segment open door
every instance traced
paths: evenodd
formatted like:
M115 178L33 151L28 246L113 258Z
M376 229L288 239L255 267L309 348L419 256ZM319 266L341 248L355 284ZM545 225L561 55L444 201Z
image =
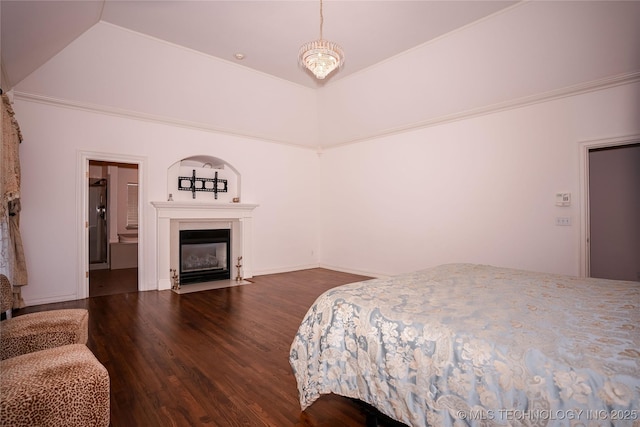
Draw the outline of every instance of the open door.
M591 277L621 280L640 281L640 141L628 144L597 147L588 149L587 169L588 229L588 270Z

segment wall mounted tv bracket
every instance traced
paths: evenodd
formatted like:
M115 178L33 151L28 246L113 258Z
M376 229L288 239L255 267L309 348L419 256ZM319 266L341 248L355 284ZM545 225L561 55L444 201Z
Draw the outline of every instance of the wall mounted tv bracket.
M197 178L195 169L194 169L191 177L178 177L178 190L187 191L191 191L193 199L197 198L195 193L200 191L207 192L214 192L214 199L218 199L218 193L226 193L228 190L227 179L218 179L218 173L216 170L214 178Z

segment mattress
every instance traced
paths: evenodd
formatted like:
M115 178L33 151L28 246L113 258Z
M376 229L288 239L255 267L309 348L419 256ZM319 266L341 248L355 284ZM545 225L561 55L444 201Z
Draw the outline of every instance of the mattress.
M547 425L640 425L640 283L565 276L470 264L449 264L413 273L345 285L327 291L315 301L302 321L290 348L290 363L297 381L301 408L306 409L323 394L333 393L367 402L392 418L412 426L492 425L542 426Z

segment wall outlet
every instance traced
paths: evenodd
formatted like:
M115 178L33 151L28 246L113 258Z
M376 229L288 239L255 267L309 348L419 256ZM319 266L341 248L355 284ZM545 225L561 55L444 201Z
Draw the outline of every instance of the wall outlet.
M570 226L571 224L571 218L569 217L556 217L555 221L555 225L558 226Z

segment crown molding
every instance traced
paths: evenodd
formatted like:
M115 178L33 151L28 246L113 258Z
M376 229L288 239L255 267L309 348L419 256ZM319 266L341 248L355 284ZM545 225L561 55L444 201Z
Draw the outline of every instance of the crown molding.
M65 108L87 112L101 114L123 118L185 128L202 131L233 136L243 138L255 139L263 142L267 142L290 146L290 147L316 150L318 145L308 146L299 144L265 135L224 128L212 125L208 123L190 121L164 116L109 106L89 103L19 91L14 91L15 99L31 102L50 105Z
M407 132L473 118L495 113L519 108L601 90L617 86L640 82L640 71L635 71L566 87L502 102L440 116L425 120L411 123L401 126L378 131L369 134L356 137L333 144L323 145L323 150L335 148L378 138Z
M321 153L325 150L388 136L495 113L601 90L617 86L640 82L640 71L635 71L566 87L550 91L493 104L406 124L402 126L381 130L357 137L335 142L318 145L305 145L267 136L261 134L223 128L206 123L189 121L119 108L88 103L24 92L14 90L14 95L16 99L78 110L167 125L258 140L303 149L307 149Z

